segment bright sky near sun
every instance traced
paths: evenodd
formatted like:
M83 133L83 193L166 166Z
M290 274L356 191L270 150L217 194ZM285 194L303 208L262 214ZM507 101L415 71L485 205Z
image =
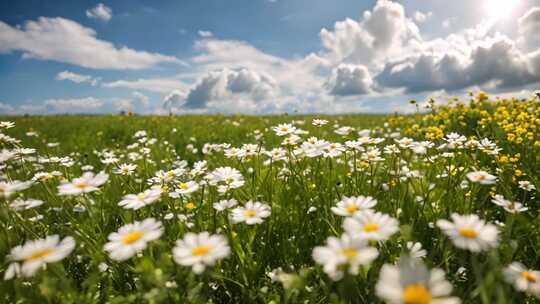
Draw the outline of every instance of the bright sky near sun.
M432 96L440 100L453 96L465 96L468 91L481 89L497 95L527 97L540 86L540 0L460 0L448 1L268 0L166 0L146 1L126 0L104 1L50 1L22 0L0 2L0 114L111 113L134 111L142 114L191 113L332 113L410 111L409 99L423 101Z

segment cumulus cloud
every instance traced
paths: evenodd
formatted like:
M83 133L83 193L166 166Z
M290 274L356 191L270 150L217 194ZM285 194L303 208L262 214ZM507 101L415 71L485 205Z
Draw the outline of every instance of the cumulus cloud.
M220 103L226 103L233 100L242 100L243 97L247 101L255 103L268 98L275 94L278 89L275 82L270 76L263 74L254 72L244 68L239 70L224 69L210 72L200 79L196 85L188 92L184 106L186 108L204 108L211 104L220 108Z
M213 36L213 33L211 31L199 30L198 33L199 36L204 38L208 38Z
M28 21L22 26L13 27L0 21L0 53L8 53L14 51L23 51L23 58L31 58L57 61L94 69L142 69L151 67L161 63L182 63L177 58L160 54L134 50L126 47L116 47L110 42L98 39L94 30L83 26L76 22L59 17L55 18L40 17L37 21Z
M340 96L361 95L369 93L373 84L369 71L365 66L361 65L340 64L338 67L333 70L327 85L331 94Z
M112 8L108 7L102 3L99 3L98 5L93 8L86 10L86 16L89 18L94 19L98 19L102 21L107 22L112 18L113 13L112 12Z
M163 109L164 109L169 112L176 112L180 111L182 107L186 100L186 92L178 90L174 90L167 94L163 100Z
M150 101L149 97L139 92L136 91L132 93L130 98L112 98L110 101L117 111L123 111L127 112L129 111L133 112L146 113L150 108Z
M387 63L384 69L375 79L383 86L405 88L407 92L420 92L443 89L452 91L467 88L473 86L484 86L492 88L507 88L525 85L540 81L540 53L525 54L517 48L514 42L505 36L499 35L494 37L486 37L482 39L470 41L456 39L456 35L445 41L440 41L426 44L426 48L397 61ZM441 44L445 46L437 48L433 44Z
M401 4L387 0L379 0L372 11L365 11L361 20L356 20L348 19L336 22L332 30L322 29L320 33L320 38L325 50L321 56L335 63L343 63L362 64L368 66L375 64L399 53L406 43L411 43L411 40L420 40L418 29L414 22L406 17L404 9Z
M165 78L151 78L149 79L123 80L119 80L105 83L102 83L102 86L108 88L126 88L138 90L142 90L166 94L176 89L185 87L187 85L177 79Z
M92 77L93 76L79 74L65 70L57 74L56 79L59 80L68 80L77 83L85 83L85 82L89 83L93 86L97 85L100 79Z
M414 21L416 21L418 23L423 23L425 22L432 17L433 13L431 12L424 13L420 11L415 11L413 15Z
M43 104L47 111L47 112L60 113L88 113L95 112L96 109L98 109L104 105L103 101L97 98L91 97L84 98L62 99L49 99L45 100Z
M518 19L519 33L528 39L532 39L539 40L540 38L540 7L534 7L529 10L521 17Z

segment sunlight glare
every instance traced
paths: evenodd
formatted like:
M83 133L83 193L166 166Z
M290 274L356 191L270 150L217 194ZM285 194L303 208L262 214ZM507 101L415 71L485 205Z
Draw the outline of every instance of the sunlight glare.
M521 0L486 0L484 5L486 10L487 14L491 20L498 20L503 19L511 15L512 11L516 8L520 1Z

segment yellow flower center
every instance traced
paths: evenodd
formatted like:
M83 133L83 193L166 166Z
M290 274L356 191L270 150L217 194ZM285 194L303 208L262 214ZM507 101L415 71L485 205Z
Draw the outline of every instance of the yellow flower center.
M123 237L122 242L123 244L128 245L129 245L137 241L143 237L144 235L144 233L139 231L129 232L126 236Z
M486 176L484 175L478 175L477 178L479 181L482 181L486 179Z
M532 273L528 271L523 271L525 272L521 272L521 276L527 280L527 281L532 282L537 282L538 280L537 276Z
M287 132L288 130L288 128L284 127L282 127L281 130L283 132Z
M43 250L38 250L32 253L29 257L24 260L27 261L33 261L35 260L44 258L48 256L54 252L54 250L50 249L45 249Z
M252 218L250 217L255 217L257 214L257 212L253 210L246 210L245 212L244 210L244 215L247 217Z
M358 251L356 249L352 248L347 248L342 250L342 254L348 258L352 258L358 255Z
M354 213L359 210L359 208L355 206L348 206L346 209L347 212L352 214L353 213Z
M140 200L144 200L146 196L145 193L139 193L137 196L138 199Z
M189 209L194 209L196 207L194 203L190 202L189 201L186 205L186 208Z
M407 287L404 291L402 296L404 304L427 304L431 303L432 297L431 293L421 284L414 284Z
M84 189L90 186L89 185L89 184L85 182L80 182L75 185L77 188Z
M379 225L375 223L369 223L365 225L364 224L363 231L366 232L375 232L379 230Z
M184 190L187 190L189 187L190 186L186 183L180 183L179 187Z
M199 246L193 249L192 250L192 255L195 256L200 256L205 255L210 251L210 247L208 246Z
M459 230L459 234L464 237L474 239L472 238L476 238L478 235L478 234L475 230L471 228L465 227L466 228L462 228Z

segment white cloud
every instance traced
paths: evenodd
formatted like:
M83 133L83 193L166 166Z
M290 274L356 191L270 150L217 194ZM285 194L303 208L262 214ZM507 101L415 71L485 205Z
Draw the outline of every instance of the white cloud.
M91 9L86 10L86 17L94 19L98 19L102 21L107 22L112 18L113 13L112 12L112 8L108 7L102 3L99 3L98 5Z
M168 95L167 94L163 100L163 109L164 109L169 112L179 112L186 101L186 92L178 90L173 90Z
M529 10L521 17L518 19L519 33L526 39L533 39L537 40L540 39L540 7L534 7Z
M382 61L389 57L395 56L399 54L403 48L405 43L411 43L411 41L420 39L418 29L412 20L406 18L403 6L398 3L387 0L379 0L372 11L365 11L362 18L358 21L350 19L336 22L333 30L322 29L320 33L321 42L326 50L320 56L335 64L343 63L362 64L369 67Z
M333 70L327 85L331 94L341 96L368 94L371 90L373 83L368 70L365 66L361 65L340 64L338 67Z
M198 33L199 36L204 38L208 38L213 36L213 33L211 31L199 30Z
M65 70L57 74L56 79L59 80L68 80L77 83L83 83L87 82L91 84L93 86L97 85L100 79L92 77L93 76L79 74Z
M443 28L448 29L450 28L452 24L454 19L452 18L448 18L444 20L443 19L442 26Z
M43 104L48 111L48 112L59 113L84 113L95 112L96 109L98 109L104 105L103 101L97 98L91 97L84 98L64 99L49 99L45 100Z
M189 91L186 97L186 101L183 107L191 109L205 108L210 105L221 109L223 104L229 103L233 101L239 101L250 108L254 108L259 105L265 105L259 103L270 97L277 93L278 88L275 82L270 76L254 72L244 68L239 70L224 69L210 72L200 79L196 85Z
M433 13L431 11L426 13L424 13L420 11L415 11L413 15L414 20L418 23L423 23L425 22L432 17Z
M186 88L186 84L176 79L166 78L155 78L151 79L124 80L120 80L106 83L102 83L102 86L108 88L126 88L138 90L145 90L145 91L161 93L165 94L170 92L173 90L181 88Z
M400 60L388 62L382 72L375 78L381 86L403 88L410 92L422 92L443 89L453 91L464 89L475 85L493 89L498 88L512 88L538 82L540 81L540 52L524 53L518 49L514 41L503 35L488 36L480 38L474 37L467 37L467 32L459 35L453 34L446 39L427 42L421 48Z
M109 100L117 111L122 111L129 112L127 111L142 113L146 113L150 110L150 101L149 97L139 92L136 91L132 93L130 98L113 98Z
M33 58L63 62L94 69L142 69L151 67L161 63L182 63L177 58L160 54L134 50L126 47L117 48L110 42L97 39L95 30L83 26L76 22L59 17L55 18L40 17L37 21L28 21L22 26L13 27L0 21L0 53L8 53L14 51L23 51L23 58Z

